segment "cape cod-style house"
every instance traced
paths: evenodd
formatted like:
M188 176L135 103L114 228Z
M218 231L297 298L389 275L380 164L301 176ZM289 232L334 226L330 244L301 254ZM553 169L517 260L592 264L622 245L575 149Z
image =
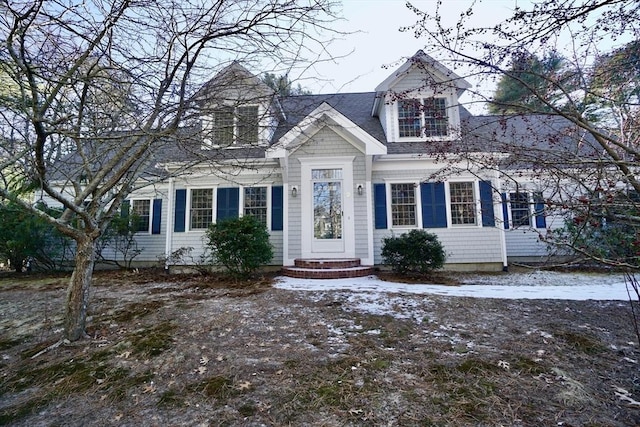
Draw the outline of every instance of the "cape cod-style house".
M372 92L292 96L279 99L260 79L235 62L206 84L198 94L202 117L196 143L180 144L167 154L162 166L169 171L193 163L189 173L131 194L127 204L143 219L136 239L142 251L135 261L157 262L160 257L168 260L183 248L192 248L190 255L195 259L205 251L204 234L209 224L231 216L254 215L267 225L275 254L272 264L285 267L365 266L358 270L367 274L367 268L381 264L381 243L384 236L397 235L418 228L437 234L447 253L447 268L471 270L503 270L512 259L536 260L547 255L547 246L538 238L553 226L553 218L545 216L540 189L524 178L517 191L501 181L500 169L469 165L469 154L480 156L489 151L495 157L496 138L514 138L518 127L509 135L494 132L500 125L488 116L473 117L457 100L470 84L420 51L379 84ZM306 270L289 268L288 274L310 277L324 277ZM347 276L357 269L342 268ZM209 161L197 162L203 154ZM461 150L467 154L456 159Z

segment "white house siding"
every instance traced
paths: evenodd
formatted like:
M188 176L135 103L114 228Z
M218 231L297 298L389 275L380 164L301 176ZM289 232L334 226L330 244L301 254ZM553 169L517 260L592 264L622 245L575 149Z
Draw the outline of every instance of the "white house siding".
M505 235L507 251L507 256L512 259L519 258L524 261L543 261L548 257L552 255L561 255L565 254L563 251L557 252L546 243L541 240L548 232L562 227L564 223L561 217L557 216L546 216L546 228L533 230L527 227L517 228L511 228L505 231Z
M353 167L353 179L354 189L344 189L353 194L355 218L355 246L356 256L363 258L368 257L368 250L367 227L370 220L367 216L366 205L366 195L359 196L356 189L358 184L363 184L363 191L366 191L365 160L364 154L350 143L346 141L329 127L325 126L312 136L306 143L290 154L289 159L289 186L296 186L301 187L301 167L300 158L314 157L312 158L355 156ZM288 213L289 229L289 247L288 256L290 260L301 256L302 252L301 241L301 232L302 228L301 217L301 197L292 198L290 188L285 197L289 197L289 209Z
M560 228L564 226L564 221L562 217L558 215L549 215L548 212L545 218L546 228L534 229L527 227L511 227L505 230L505 236L508 258L512 260L516 259L520 261L531 262L544 262L549 256L556 255L566 255L563 250L560 254L552 248L546 243L541 240L549 231ZM528 194L538 192L542 192L545 197L553 197L556 190L554 182L548 183L525 170L517 172L522 177L517 180L517 184L510 180L503 183L501 192L506 193L511 193L519 190ZM569 181L563 187L563 191L570 194L575 191L574 186ZM535 225L535 217L531 217L531 223ZM511 212L509 212L509 218L511 218Z
M201 171L197 174L186 176L176 180L174 191L179 189L208 188L214 189L214 212L217 203L215 189L225 187L276 186L282 185L281 172L274 163L261 167L255 168L230 168L226 170L217 170L213 173L205 171ZM186 248L191 248L186 258L182 260L185 264L191 264L201 262L203 256L207 256L206 241L206 234L204 230L188 230L188 219L185 232L172 232L172 238L171 253ZM276 265L282 265L283 253L283 231L270 231L270 241L274 250L274 255L271 264ZM163 212L161 229L162 243L162 254L165 250L167 225L170 221L173 226L175 212L165 213L165 207L170 204L166 198L163 202ZM270 219L271 209L270 197L268 206ZM240 204L242 204L242 193L240 193ZM189 215L187 206L187 216Z
M505 235L507 250L507 254L509 258L518 257L544 257L549 254L547 245L540 241L540 237L538 231L544 234L547 231L543 229L536 231L525 228L516 228L514 229L505 230Z
M425 229L425 231L435 234L443 245L447 256L446 264L476 264L485 263L498 265L502 263L502 255L500 250L501 244L500 231L492 227L485 227L463 228L458 229L449 227L451 228L441 228ZM382 259L381 255L383 237L398 236L411 229L396 229L392 230L374 230L374 255L376 264L382 264Z
M300 193L301 189L301 165L297 158L299 156L293 153L288 161L288 172L289 188L285 188L285 192L284 197L288 198L288 209L285 213L285 225L288 231L288 248L287 259L292 260L301 256L302 247L301 244L301 232L302 226L301 211L302 207L300 194L296 197L291 197L291 190L295 185Z
M172 241L172 252L185 248L191 248L187 257L181 261L185 264L196 264L201 262L203 256L207 255L206 244L206 236L204 231L190 231L188 230L184 232L174 233ZM270 265L282 265L282 248L283 236L282 231L270 232L270 242L273 247L274 256ZM164 254L164 245L162 252Z
M160 258L164 256L165 248L165 239L167 227L168 205L168 194L166 189L155 189L155 191L143 190L138 191L132 194L128 198L129 200L138 199L150 199L153 206L153 199L162 199L161 215L160 234L152 234L149 232L144 233L142 232L135 234L135 239L139 249L143 251L133 261L158 262Z
M502 230L498 227L464 226L450 226L446 228L437 228L425 229L431 233L436 234L443 245L447 254L447 264L476 264L485 263L499 265L503 264L502 243ZM428 161L387 163L383 166L374 164L374 168L372 180L373 183L400 182L413 182L418 183L425 180L430 174L436 171L434 164ZM391 228L391 219L387 218L389 229L374 229L374 258L376 264L382 264L381 251L383 238L391 236L398 236L415 228L421 229L421 218L417 218L418 226L413 227ZM477 181L477 177L469 174L468 181ZM500 206L496 204L494 209L497 216ZM456 177L464 180L464 176ZM393 166L397 170L392 170ZM391 202L387 199L387 204Z

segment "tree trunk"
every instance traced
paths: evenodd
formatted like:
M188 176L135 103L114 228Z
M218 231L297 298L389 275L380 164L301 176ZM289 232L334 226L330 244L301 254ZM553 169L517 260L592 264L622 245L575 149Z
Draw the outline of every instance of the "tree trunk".
M75 259L75 268L72 275L67 292L67 297L64 324L64 332L65 338L72 342L82 338L85 334L86 318L89 299L90 288L95 260L95 248L97 240L89 237L86 237L81 240L77 241L77 249Z

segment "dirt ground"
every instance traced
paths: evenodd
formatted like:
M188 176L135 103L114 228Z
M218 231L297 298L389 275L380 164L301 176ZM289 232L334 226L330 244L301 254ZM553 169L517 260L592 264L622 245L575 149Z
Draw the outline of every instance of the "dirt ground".
M0 424L22 426L308 426L640 426L640 356L628 301L506 300L382 293L373 298L347 291L293 292L271 287L270 278L236 285L214 277L176 276L110 272L95 275L87 340L54 347L61 334L61 316L67 278L63 276L0 277Z

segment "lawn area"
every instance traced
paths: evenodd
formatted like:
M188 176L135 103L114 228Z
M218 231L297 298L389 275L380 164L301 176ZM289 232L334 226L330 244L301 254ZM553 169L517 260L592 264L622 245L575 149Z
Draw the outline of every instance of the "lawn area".
M271 278L238 284L216 277L111 272L95 274L87 339L55 346L61 335L61 317L67 276L7 276L0 279L0 424L21 426L156 425L267 426L369 426L374 425L433 426L624 426L640 424L640 385L639 358L629 301L585 301L476 298L394 292L371 295L344 289L303 291L273 288Z

